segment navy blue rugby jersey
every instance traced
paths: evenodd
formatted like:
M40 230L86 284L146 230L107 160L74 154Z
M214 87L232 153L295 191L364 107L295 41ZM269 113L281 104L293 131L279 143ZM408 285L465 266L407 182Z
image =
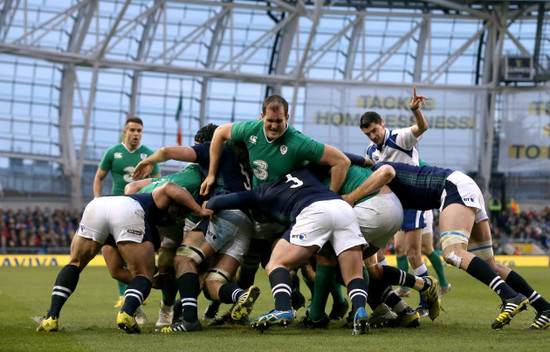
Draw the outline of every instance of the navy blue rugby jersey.
M252 209L258 209L263 213L273 219L283 224L290 225L296 218L301 211L312 203L325 200L342 199L341 197L322 184L312 172L306 168L299 168L271 182L261 184L256 188L252 190L223 196L214 197L208 203L206 207L215 211L223 209L242 207L243 206Z
M447 178L454 170L432 166L416 166L403 163L391 162L381 162L376 164L373 168L373 171L386 164L392 166L395 170L396 176L388 185L402 203L403 208L408 209L427 210L439 208L441 204L441 195L444 189Z
M250 189L250 176L246 174L245 168L236 161L234 152L231 146L233 143L229 143L223 149L214 186L211 189L210 196L219 195L242 191ZM205 142L198 145L192 146L197 156L196 162L201 166L201 172L204 178L208 173L210 158L210 142Z

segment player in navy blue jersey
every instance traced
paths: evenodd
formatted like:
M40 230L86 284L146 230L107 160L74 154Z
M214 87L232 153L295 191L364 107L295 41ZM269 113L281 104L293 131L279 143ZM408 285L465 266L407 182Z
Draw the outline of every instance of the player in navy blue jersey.
M213 257L215 253L219 254L206 275L204 287L205 294L209 299L226 303L235 303L231 315L232 319L239 321L248 316L259 293L259 288L252 286L244 290L235 283L231 282L249 245L254 229L252 221L247 213L237 208L220 212L210 220L204 220L193 229L187 233L174 259L177 285L181 296L182 308L181 319L159 330L164 333L197 331L202 329L197 312L197 299L200 292L199 265L205 261ZM248 166L247 153L239 151L239 146L229 142L222 152L223 163L221 163L213 186L210 190L209 196L233 193L250 188L250 175L247 171ZM163 147L136 167L135 177L138 178L156 163L172 159L197 163L201 166L203 175L208 174L210 142L206 142L190 147Z
M215 211L240 207L255 208L268 216L273 220L290 226L281 239L276 241L270 259L265 268L269 278L275 302L275 309L252 321L251 325L260 329L275 324L287 325L294 320L291 304L291 281L289 271L305 262L327 242L331 244L338 258L343 279L353 306L354 322L353 334L363 334L368 327L367 316L365 309L367 294L367 286L363 278L362 263L362 248L366 243L361 233L352 209L343 199L323 185L308 168L300 168L270 182L261 184L253 190L215 197L208 202L207 208Z
M45 318L36 331L57 331L59 314L63 305L76 288L80 273L108 240L115 242L133 277L124 293L125 301L117 317L117 325L129 333L139 333L140 329L134 316L136 310L148 296L155 267L154 247L153 242L158 242L154 231L154 222L162 216L167 210L174 209L173 203L177 203L187 208L187 212L193 211L202 216L210 216L212 212L201 208L185 189L173 183L167 183L150 193L118 196L107 196L95 198L86 206L78 229L73 239L69 263L58 274L52 294L51 305Z
M471 178L459 171L431 166L414 166L401 163L381 163L392 167L395 172L394 178L388 177L388 185L400 200L403 206L423 210L439 208L440 239L444 258L447 263L462 269L491 288L503 300L502 311L492 324L493 329L503 328L519 312L525 309L529 302L537 311L537 315L530 329L544 328L550 326L550 304L533 289L520 275L508 268L495 262L492 247L491 234L482 193L477 185Z

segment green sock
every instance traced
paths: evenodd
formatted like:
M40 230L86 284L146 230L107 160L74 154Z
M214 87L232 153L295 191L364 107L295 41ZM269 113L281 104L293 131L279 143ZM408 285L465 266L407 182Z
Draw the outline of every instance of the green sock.
M124 282L117 281L119 293L119 296L124 296L125 292L127 288L127 284L123 283Z
M330 285L330 294L331 294L333 298L333 302L342 302L346 300L342 293L342 288L341 284L337 283L334 279Z
M434 251L429 255L427 256L430 261L432 264L432 266L436 272L438 277L440 286L442 287L446 287L448 283L447 282L442 263L440 256Z
M397 267L405 272L408 272L409 266L407 255L402 255L404 256L397 256L396 259L397 263ZM401 286L407 289L409 288L402 286Z
M303 275L303 279L307 286L310 291L311 295L311 297L313 297L314 291L314 281L310 281L305 275Z
M368 272L368 271L366 267L363 267L363 277L367 285L368 288L369 285L370 278Z
M325 309L329 293L331 289L331 283L335 281L336 275L336 267L324 265L317 265L314 285L314 289L312 297L311 304L309 311L309 317L315 321L321 319L325 313Z

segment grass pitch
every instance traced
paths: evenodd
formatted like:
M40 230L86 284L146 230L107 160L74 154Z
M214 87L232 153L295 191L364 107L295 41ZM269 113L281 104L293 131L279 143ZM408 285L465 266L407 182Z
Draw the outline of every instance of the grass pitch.
M203 332L163 335L154 333L154 324L158 316L158 305L161 295L159 291L153 290L149 299L149 304L143 307L149 318L140 335L129 335L116 328L116 310L113 305L118 295L117 285L104 267L92 267L85 269L81 275L78 287L63 308L59 322L60 331L55 333L35 332L37 325L30 317L44 315L49 305L52 287L60 267L1 267L0 275L0 351L224 351L334 351L473 351L548 351L550 344L550 329L539 331L527 331L523 329L533 322L535 312L532 307L516 316L510 325L499 331L492 330L490 325L499 313L500 300L492 291L463 272L449 267L445 268L452 290L443 300L442 304L445 311L432 323L428 317L422 318L421 327L415 329L395 328L372 329L367 335L351 336L351 330L339 328L343 322L332 322L327 330L310 330L291 326L287 328L273 327L262 334L250 328L234 326L208 327L205 322ZM550 299L550 268L523 268L516 268L543 297ZM257 276L257 285L263 290L251 315L252 319L273 308L273 302L266 274L262 271ZM203 313L207 303L202 294L199 299L199 316ZM419 301L415 294L406 299L411 306L416 307ZM309 294L306 286L302 284L302 290L307 298ZM298 317L304 316L305 312L304 307L298 311ZM221 310L225 310L230 306L222 305ZM327 313L331 306L329 301Z

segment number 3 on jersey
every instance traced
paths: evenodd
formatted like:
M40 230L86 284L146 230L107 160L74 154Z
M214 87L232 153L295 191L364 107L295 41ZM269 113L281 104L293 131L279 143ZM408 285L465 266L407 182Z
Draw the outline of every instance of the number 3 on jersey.
M293 184L289 187L292 188L297 188L303 185L303 181L302 181L298 178L291 175L292 174L288 174L286 175L287 179L286 182L293 182Z

